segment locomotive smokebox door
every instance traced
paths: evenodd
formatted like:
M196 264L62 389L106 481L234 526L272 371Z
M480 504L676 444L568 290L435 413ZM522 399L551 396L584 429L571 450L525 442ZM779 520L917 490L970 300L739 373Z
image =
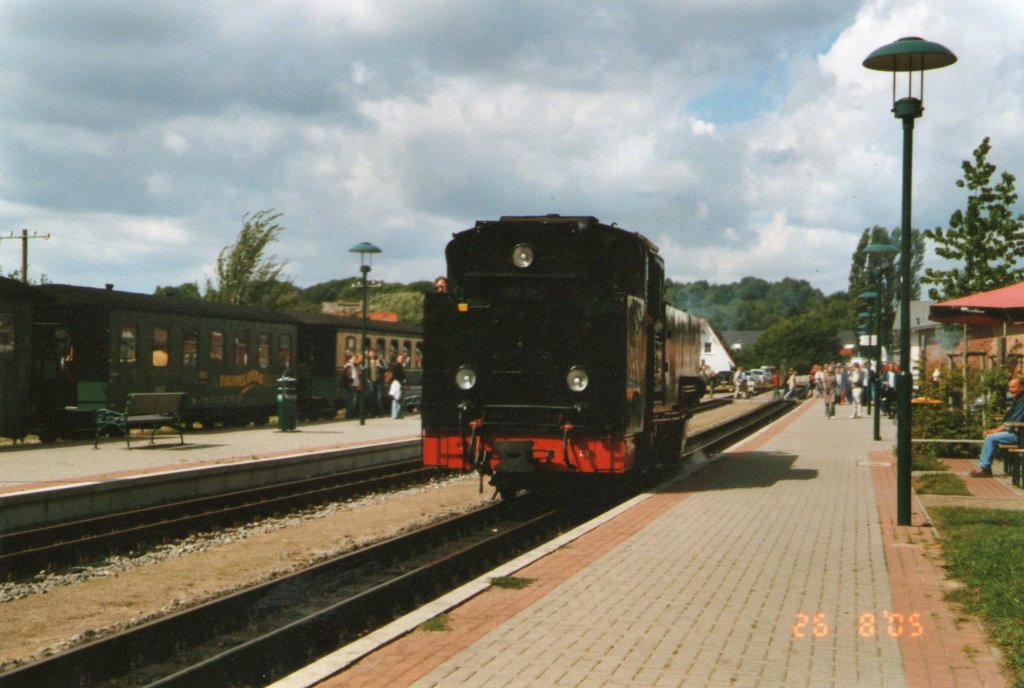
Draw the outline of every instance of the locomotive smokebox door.
M535 468L533 457L533 441L496 441L494 448L500 458L500 462L497 468L498 471L509 472L532 472Z

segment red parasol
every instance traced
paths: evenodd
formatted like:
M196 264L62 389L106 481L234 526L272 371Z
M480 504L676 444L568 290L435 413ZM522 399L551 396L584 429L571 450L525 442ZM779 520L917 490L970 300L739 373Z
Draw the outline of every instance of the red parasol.
M959 323L975 325L991 325L1003 323L1024 323L1024 282L1017 284L936 304L930 307L929 320L942 323Z

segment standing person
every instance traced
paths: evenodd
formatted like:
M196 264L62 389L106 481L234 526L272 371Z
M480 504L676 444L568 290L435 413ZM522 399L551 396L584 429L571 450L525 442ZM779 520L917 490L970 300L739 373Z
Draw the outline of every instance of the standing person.
M387 367L379 357L376 349L370 349L365 369L368 389L368 410L371 416L383 415L388 412L384 404L385 396L385 390L384 373Z
M827 366L820 370L822 390L822 398L824 402L826 419L830 419L834 416L837 393L837 380L831 366Z
M780 387L781 379L780 373L777 369L772 372L772 382L773 394L772 396L773 400L781 398L782 395Z
M362 357L360 354L353 354L344 367L344 373L347 397L346 402L346 420L357 418L359 414L359 401L363 391L363 380Z
M797 382L796 369L790 368L787 375L787 391L783 399L796 399Z
M970 472L970 477L992 477L991 465L998 445L1016 444L1018 440L1017 434L1005 426L1006 422L1024 422L1024 384L1020 377L1012 377L1008 383L1008 391L1011 398L1011 406L1004 416L1003 423L983 432L984 441L979 460L979 468Z
M881 410L890 419L895 416L896 385L898 377L897 365L889 363L885 366L882 380L881 405Z
M404 386L407 382L406 376L404 370L404 364L406 360L406 356L403 354L398 354L395 358L394 362L390 367L393 373L393 377L399 381Z
M738 400L744 394L745 388L746 374L742 366L736 368L734 373L732 382L733 382L734 391L733 398Z
M388 395L391 401L391 419L398 419L402 418L402 386L399 380L395 377L391 370L385 372L385 378L389 388Z
M851 387L851 395L854 408L850 418L858 418L862 416L862 408L865 377L864 373L861 371L859 363L854 362L848 376L848 380Z

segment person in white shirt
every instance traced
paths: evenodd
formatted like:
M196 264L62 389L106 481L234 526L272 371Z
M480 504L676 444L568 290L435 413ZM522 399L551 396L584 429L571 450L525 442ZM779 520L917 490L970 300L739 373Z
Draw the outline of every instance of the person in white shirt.
M398 378L394 376L390 370L384 372L385 381L389 386L388 396L391 398L391 419L400 419L402 415L401 401L402 395L402 385Z

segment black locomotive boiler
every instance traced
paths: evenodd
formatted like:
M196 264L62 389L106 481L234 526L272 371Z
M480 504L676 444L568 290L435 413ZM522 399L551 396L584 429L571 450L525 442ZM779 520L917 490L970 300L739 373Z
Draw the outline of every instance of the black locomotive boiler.
M427 294L424 315L423 426L425 465L481 472L505 498L522 488L549 482L557 475L623 474L679 457L685 441L687 421L704 391L699 371L699 321L664 302L664 264L656 246L641 235L586 217L547 215L483 221L455 235L446 248L448 292Z

